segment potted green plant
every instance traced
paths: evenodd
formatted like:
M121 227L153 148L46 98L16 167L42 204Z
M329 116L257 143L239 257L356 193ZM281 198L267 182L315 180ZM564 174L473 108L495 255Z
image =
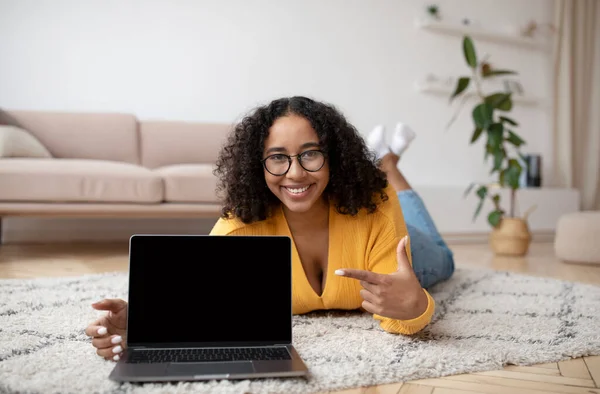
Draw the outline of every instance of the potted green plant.
M531 238L527 219L528 213L520 217L516 217L515 208L517 191L520 187L520 177L523 170L521 163L525 162L519 150L526 142L515 132L519 122L508 116L513 107L512 92L502 91L484 92L483 86L485 81L501 75L518 74L512 70L494 68L484 58L479 60L472 40L469 36L464 36L462 42L462 51L471 75L459 77L450 97L450 104L459 97L463 98L461 106L471 97L476 101L471 111L474 129L469 141L471 145L484 137L484 162L490 166L490 175L493 180L488 183L472 183L465 192L465 197L474 192L478 199L473 220L478 217L487 198L492 202L492 209L487 216L487 221L492 228L490 236L490 245L496 254L523 255L527 253ZM508 188L510 197L508 203L508 209L503 208L499 188ZM452 124L458 113L460 107L447 126Z

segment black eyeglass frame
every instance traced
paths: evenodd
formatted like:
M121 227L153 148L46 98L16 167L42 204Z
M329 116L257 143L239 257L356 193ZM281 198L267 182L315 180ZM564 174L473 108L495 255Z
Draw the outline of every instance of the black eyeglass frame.
M310 149L312 150L307 150L298 154L294 155L289 155L281 153L277 153L270 155L263 159L261 161L265 170L271 174L275 176L282 176L286 175L289 171L291 167L293 158L297 158L299 164L305 171L310 172L317 172L322 169L325 164L327 158L326 154L323 150L319 149ZM279 155L288 157L288 167L284 173L280 174L275 174L270 171L267 167L266 162L270 157L275 156L281 156ZM323 156L323 162L319 168L315 170L311 170L307 169L303 166L301 157L307 153L311 152L320 152Z

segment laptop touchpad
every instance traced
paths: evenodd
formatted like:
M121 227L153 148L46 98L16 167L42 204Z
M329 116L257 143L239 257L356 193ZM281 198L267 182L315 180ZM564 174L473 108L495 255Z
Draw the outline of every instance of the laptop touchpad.
M168 375L203 375L230 374L251 373L255 371L251 361L241 361L239 362L230 362L208 363L171 363L168 367Z

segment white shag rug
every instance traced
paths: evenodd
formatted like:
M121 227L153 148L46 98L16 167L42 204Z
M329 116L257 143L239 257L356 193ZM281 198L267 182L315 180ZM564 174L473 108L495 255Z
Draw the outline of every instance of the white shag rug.
M278 379L181 383L117 384L107 378L115 364L96 355L84 328L101 313L92 309L90 303L105 297L127 297L127 276L123 272L67 278L11 279L0 280L0 393L150 393L314 393L480 371L497 370L508 364L525 365L558 361L581 356L600 355L600 286L576 283L483 269L458 268L450 280L430 290L438 305L433 322L417 336L409 337L384 333L369 314L329 312L294 317L294 339L297 349L311 370L310 379Z

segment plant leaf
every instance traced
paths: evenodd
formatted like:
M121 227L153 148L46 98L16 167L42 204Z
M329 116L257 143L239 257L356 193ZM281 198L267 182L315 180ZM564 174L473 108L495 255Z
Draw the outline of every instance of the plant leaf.
M477 127L474 131L470 141L471 144L475 143L477 140L481 135L483 131L483 129L479 127Z
M497 209L493 211L488 215L488 223L493 227L497 227L501 220L503 215L503 211Z
M513 144L514 146L519 147L524 144L525 144L525 141L520 137L516 134L510 130L508 130L508 136L505 140Z
M493 108L498 109L504 111L510 111L512 108L512 104L511 93L495 93L485 97L485 102L490 104Z
M468 36L464 36L463 39L463 51L466 62L471 68L475 69L477 66L477 58L475 50L472 39Z
M499 118L501 122L505 122L511 124L513 126L518 126L518 123L512 119L507 117L501 116L499 116Z
M481 186L477 191L476 193L477 195L480 199L484 199L487 195L488 191L488 188L485 186Z
M512 99L510 95L503 101L496 106L497 109L500 110L507 112L511 110L513 104Z
M486 130L492 122L493 112L493 106L486 102L485 102L478 105L473 109L472 114L473 119L476 126Z
M479 214L483 206L486 197L488 192L488 188L486 186L483 186L479 187L476 193L480 200L479 201L473 217L473 221L475 221Z
M488 136L488 143L493 150L493 154L494 153L501 149L502 144L503 140L503 136L504 128L502 123L492 123L489 127L487 132Z
M476 184L477 183L471 183L466 189L464 192L463 197L464 198L466 198L468 194L469 194Z
M506 157L506 152L503 146L503 127L502 123L492 123L489 128L487 132L488 139L486 151L493 155L494 160L493 165L490 171L490 174L500 169Z
M468 86L470 81L470 77L460 77L457 82L455 89L450 98L450 102L451 101L458 95L464 91Z
M516 159L510 159L508 163L508 167L505 171L504 179L507 184L513 189L518 189L520 185L519 184L519 179L522 171L522 167Z
M517 72L509 70L491 70L481 75L485 78L498 75L502 75L517 74Z
M500 149L494 152L494 162L493 167L490 172L491 173L492 173L501 169L503 162L506 157L506 152L502 149Z

